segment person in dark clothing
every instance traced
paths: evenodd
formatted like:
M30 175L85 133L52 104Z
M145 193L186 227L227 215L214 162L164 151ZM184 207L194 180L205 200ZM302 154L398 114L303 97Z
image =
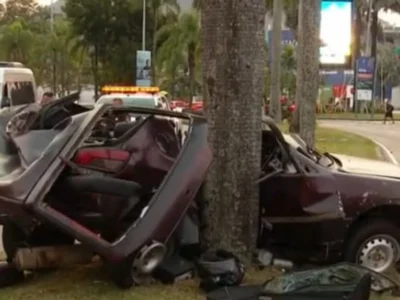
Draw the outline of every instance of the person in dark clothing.
M41 104L43 105L48 103L54 100L54 93L50 92L45 92L42 97Z
M387 118L391 119L391 120L394 125L395 121L394 123L393 113L394 109L393 105L391 105L386 99L385 102L385 111L384 122L382 123L386 124L386 122Z

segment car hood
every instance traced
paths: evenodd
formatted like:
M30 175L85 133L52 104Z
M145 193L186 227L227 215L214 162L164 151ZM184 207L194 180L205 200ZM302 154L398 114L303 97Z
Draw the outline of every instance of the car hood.
M390 163L373 160L350 156L338 154L331 154L340 160L342 164L341 170L346 172L358 174L369 175L382 176L400 178L400 167L394 164Z
M400 178L400 167L394 164L380 161L367 159L345 155L339 154L331 154L342 162L342 166L338 169L342 171L355 174L366 175L380 176L396 178ZM284 138L287 143L293 147L297 148L306 145L302 145L291 136L287 134L284 134Z

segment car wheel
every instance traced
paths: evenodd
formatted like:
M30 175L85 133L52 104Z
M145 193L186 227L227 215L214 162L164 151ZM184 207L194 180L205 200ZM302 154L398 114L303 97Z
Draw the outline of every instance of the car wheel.
M140 284L139 283L135 275L135 271L132 267L132 261L130 260L124 260L124 263L118 266L115 266L109 265L109 271L112 280L116 285L117 286L122 289L128 289L138 284Z
M396 264L400 257L400 228L391 222L384 220L376 219L371 221L361 223L350 237L345 250L345 260L348 261L357 263L374 271L379 273L387 271Z
M12 286L19 283L23 282L25 278L24 273L24 272L17 269L13 265L5 263L6 262L1 262L0 265L0 288L3 288Z
M3 227L2 237L3 247L6 254L7 260L9 263L13 260L18 248L25 247L35 247L57 245L71 245L74 243L75 239L59 232L54 230L49 229L45 227L39 227L33 231L32 235L28 235L13 222L7 222Z

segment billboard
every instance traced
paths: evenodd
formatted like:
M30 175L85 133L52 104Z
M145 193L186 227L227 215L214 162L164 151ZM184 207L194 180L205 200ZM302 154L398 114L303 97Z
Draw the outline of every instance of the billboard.
M136 86L151 86L151 52L149 51L137 51L136 56Z
M321 0L321 12L320 35L321 44L320 49L320 65L345 65L349 66L351 62L352 27L352 7L353 5L352 0Z
M358 57L356 64L356 90L357 100L364 101L373 101L374 84L375 64L375 59L372 57Z

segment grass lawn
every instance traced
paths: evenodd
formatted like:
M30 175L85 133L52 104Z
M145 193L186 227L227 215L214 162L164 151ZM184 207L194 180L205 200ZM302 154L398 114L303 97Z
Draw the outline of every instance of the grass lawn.
M373 115L369 114L361 113L356 114L351 112L345 112L343 113L335 113L327 114L329 113L321 114L317 114L317 119L334 119L345 120L349 120L378 121L382 121L384 118L384 114L377 114L377 113ZM400 114L394 113L394 119L396 120L400 120Z
M152 299L156 300L173 299L178 300L182 299L189 300L205 299L204 295L198 290L198 284L194 281L187 281L174 285L169 286L158 284L145 285L125 291L121 291L112 284L106 276L106 272L98 264L94 264L89 266L82 266L61 271L57 271L45 274L37 274L22 284L12 287L4 289L0 292L0 300L18 299L41 300L72 300L76 299L83 300L97 299L101 300L112 299L148 300ZM354 134L346 133L338 130L323 128L318 128L316 133L317 139L317 148L321 151L326 151L375 159L377 158L377 154L375 145L372 141ZM246 277L248 283L259 284L278 273L275 269L261 272L247 272ZM287 131L287 125L281 125L282 131Z
M321 152L327 152L355 156L372 159L379 159L375 143L367 138L354 134L334 129L321 127L317 127L316 134L316 148ZM283 123L280 127L283 132L288 134L288 125Z
M164 285L156 283L150 283L146 285L135 287L129 290L121 290L116 287L109 281L101 267L101 266L95 264L88 266L82 266L66 270L37 275L29 279L23 284L4 289L0 293L0 300L15 300L19 299L40 300L92 300L90 299L107 300L115 299L122 300L126 299L133 300L190 300L205 299L204 295L198 288L198 282L190 280L180 282L174 285ZM267 271L249 272L246 275L246 282L250 284L261 284L268 279L279 273L277 270L265 270Z

